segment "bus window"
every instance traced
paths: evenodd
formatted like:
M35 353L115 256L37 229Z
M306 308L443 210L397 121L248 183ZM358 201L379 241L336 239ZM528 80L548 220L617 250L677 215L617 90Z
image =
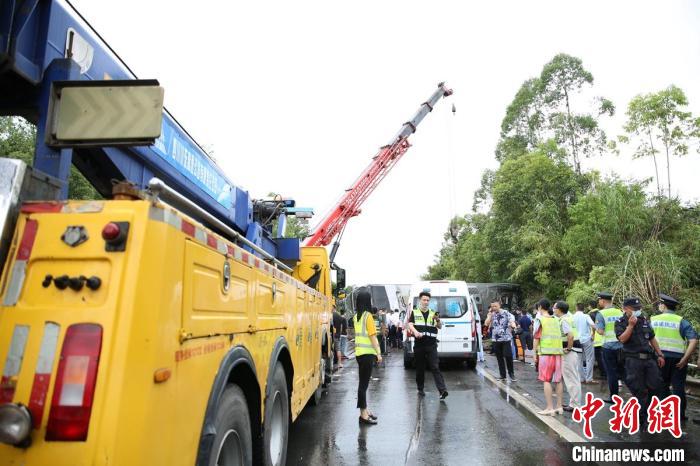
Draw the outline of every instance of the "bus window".
M454 318L463 316L467 312L468 305L465 297L461 296L446 297L441 296L437 297L432 297L429 304L429 308L434 311L438 312L441 318ZM415 309L418 307L418 298L414 298L413 304Z
M464 310L463 310L461 305L465 299L461 298L457 298L449 297L445 299L445 304L447 317L458 317L464 314Z

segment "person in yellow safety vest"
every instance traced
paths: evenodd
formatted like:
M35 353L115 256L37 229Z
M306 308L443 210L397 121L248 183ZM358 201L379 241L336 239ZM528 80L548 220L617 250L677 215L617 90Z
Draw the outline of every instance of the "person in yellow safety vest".
M601 378L607 378L603 362L602 355L603 336L596 331L595 324L599 311L597 307L597 301L591 300L588 306L588 315L594 323L594 327L593 331L594 335L594 352L595 362L598 367L599 373Z
M603 336L602 355L609 389L609 397L603 400L607 403L613 403L612 396L619 394L619 380L625 378L624 362L621 354L622 344L617 338L615 331L615 323L621 318L623 314L621 310L614 308L612 304L613 294L608 292L597 292L599 310L596 320L596 329L597 333Z
M537 414L545 415L563 414L562 358L564 351L562 344L562 333L567 333L567 349L573 348L573 336L564 321L550 315L551 303L546 299L541 299L537 304L538 314L533 325L534 337L533 345L535 356L535 362L538 369L538 379L543 382L546 402L546 408ZM552 383L556 385L557 403L557 409L553 408L553 396Z
M564 301L557 301L554 305L554 315L562 321L562 331L560 335L561 344L564 352L562 358L562 373L565 386L569 396L569 404L563 408L566 412L571 412L576 408L581 406L581 385L579 369L579 358L578 354L581 350L578 328L574 324L572 315L569 311L569 305Z
M663 382L661 394L664 398L669 395L669 384L673 389L673 393L681 398L681 420L687 420L686 413L687 404L685 390L685 383L688 369L687 364L689 359L694 352L698 344L698 334L687 320L676 314L676 310L680 303L672 296L665 294L659 294L659 310L663 313L651 317L651 324L665 359L665 364L661 371Z
M433 375L434 381L440 395L440 400L444 400L448 395L444 379L440 371L437 347L437 339L438 331L442 326L438 313L429 308L431 296L429 292L423 290L419 295L419 307L413 310L408 323L411 334L415 337L413 345L416 371L416 383L419 396L424 396L424 380L426 362Z
M357 398L357 406L360 410L359 423L363 425L372 425L377 424L377 418L367 406L366 394L371 376L373 366L375 361L381 362L382 358L376 335L376 330L373 316L371 314L371 294L367 291L360 291L357 295L355 308L356 313L352 320L355 333L355 353L358 366L359 378Z

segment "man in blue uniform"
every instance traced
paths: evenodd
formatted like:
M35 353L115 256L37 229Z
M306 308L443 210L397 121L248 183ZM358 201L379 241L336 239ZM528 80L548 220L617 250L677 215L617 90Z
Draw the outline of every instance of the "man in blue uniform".
M673 386L673 394L678 395L681 401L681 419L686 421L686 405L685 384L687 373L687 365L698 344L698 334L687 320L676 314L679 303L674 297L666 294L659 294L659 309L662 313L651 318L651 323L664 356L666 362L662 370L663 385L662 390L662 397L669 396L669 385Z
M615 322L622 316L622 312L612 305L613 294L608 292L597 292L599 312L596 317L596 332L603 336L602 357L608 384L609 392L609 398L603 400L607 403L612 403L612 395L617 395L619 392L619 378L624 379L624 366L621 354L622 343L616 338L615 331Z
M618 339L622 343L625 362L626 383L632 395L636 397L640 404L639 418L640 424L640 430L647 422L647 410L652 396L659 395L662 383L660 369L664 367L664 358L650 323L641 313L642 304L638 297L627 297L623 303L623 310L624 314L615 324L615 333Z

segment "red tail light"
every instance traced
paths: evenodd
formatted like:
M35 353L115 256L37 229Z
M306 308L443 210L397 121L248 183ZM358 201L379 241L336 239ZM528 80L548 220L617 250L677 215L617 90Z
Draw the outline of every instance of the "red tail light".
M46 435L46 440L67 441L84 441L87 437L95 387L102 339L102 329L100 325L94 324L75 324L68 328L63 344L49 416Z

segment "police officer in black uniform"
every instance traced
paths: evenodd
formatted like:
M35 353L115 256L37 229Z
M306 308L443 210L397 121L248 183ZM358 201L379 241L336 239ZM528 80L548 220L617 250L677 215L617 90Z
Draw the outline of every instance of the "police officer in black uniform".
M638 297L627 297L623 303L623 315L615 324L615 332L618 339L623 345L623 354L625 358L626 384L631 392L638 400L640 404L639 416L640 420L640 429L647 423L647 409L652 396L659 395L662 384L660 368L664 366L664 357L655 338L654 331L649 321L641 313L642 304Z

